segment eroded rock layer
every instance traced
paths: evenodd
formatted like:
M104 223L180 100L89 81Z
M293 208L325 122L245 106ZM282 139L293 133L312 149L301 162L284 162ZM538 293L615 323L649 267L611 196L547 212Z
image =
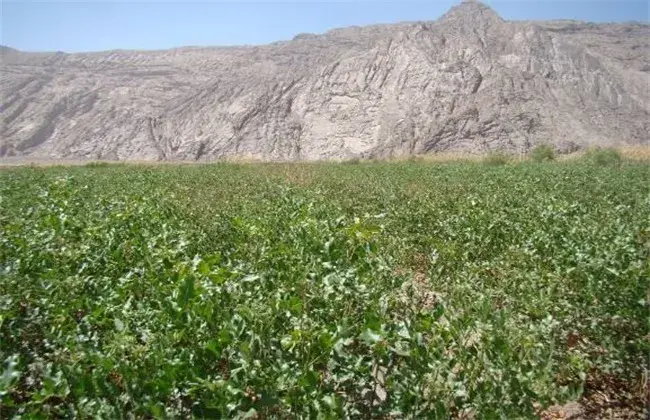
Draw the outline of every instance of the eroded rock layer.
M263 46L199 48L190 47L159 51L111 51L96 53L29 53L1 47L0 157L19 156L54 158L201 160L238 157L272 160L308 160L359 157L385 157L441 151L483 152L500 148L522 153L541 143L553 144L561 152L592 145L647 144L650 127L650 25L638 23L594 24L571 21L504 21L490 7L471 1L457 5L436 21L342 28L321 35L301 34L292 40Z

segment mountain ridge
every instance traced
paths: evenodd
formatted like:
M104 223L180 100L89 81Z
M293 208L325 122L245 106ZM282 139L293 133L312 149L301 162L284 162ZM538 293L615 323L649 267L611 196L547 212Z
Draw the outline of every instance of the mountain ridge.
M158 160L211 160L230 157L245 157L266 160L308 160L396 156L443 151L482 152L499 149L523 153L540 143L551 144L561 152L594 145L647 144L650 117L650 66L647 24L598 24L569 21L506 21L481 2L462 2L436 20L332 29L321 35L299 34L291 40L259 46L187 47L150 51L116 50L86 53L34 53L3 49L0 120L0 156Z

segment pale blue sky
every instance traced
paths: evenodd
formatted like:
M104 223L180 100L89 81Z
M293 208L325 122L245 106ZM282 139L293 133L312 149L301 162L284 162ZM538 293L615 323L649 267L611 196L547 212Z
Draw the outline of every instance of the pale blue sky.
M301 32L319 33L337 27L416 20L434 20L459 1L388 1L384 0L328 1L299 0L288 2L262 0L257 2L213 1L189 2L157 0L119 1L68 0L61 1L0 0L1 15L0 44L28 51L64 51L69 52L114 49L158 49L189 45L216 45L259 44L288 39ZM648 21L648 0L643 0L505 0L485 1L505 19L574 19L598 22L609 21Z

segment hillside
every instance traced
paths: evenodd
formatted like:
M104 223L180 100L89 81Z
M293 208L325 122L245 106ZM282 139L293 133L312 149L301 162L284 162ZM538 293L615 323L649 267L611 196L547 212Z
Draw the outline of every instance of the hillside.
M479 152L501 149L522 153L541 143L551 143L560 151L569 151L592 145L648 144L650 125L650 26L646 24L596 24L571 21L504 21L490 8L478 2L463 2L435 21L342 28L321 35L300 34L292 40L261 46L221 47L190 47L158 51L110 51L95 53L29 53L1 47L0 157L17 156L57 158L196 160L242 157L269 160L308 160L359 157L383 157L444 151Z

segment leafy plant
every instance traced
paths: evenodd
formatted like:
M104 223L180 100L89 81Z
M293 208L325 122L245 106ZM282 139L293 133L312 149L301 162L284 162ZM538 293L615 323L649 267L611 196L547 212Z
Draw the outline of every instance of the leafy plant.
M614 378L632 391L640 381L647 351L648 228L648 173L646 165L631 163L615 170L608 166L562 163L555 165L516 165L489 171L481 164L457 162L439 166L376 162L368 165L309 164L113 165L96 167L8 168L0 170L0 408L1 418L87 417L330 418L353 417L441 418L474 416L478 418L531 418L543 407L577 398L600 378Z
M554 152L552 147L548 145L538 145L531 151L530 156L533 161L536 162L553 161L555 157L554 156Z

